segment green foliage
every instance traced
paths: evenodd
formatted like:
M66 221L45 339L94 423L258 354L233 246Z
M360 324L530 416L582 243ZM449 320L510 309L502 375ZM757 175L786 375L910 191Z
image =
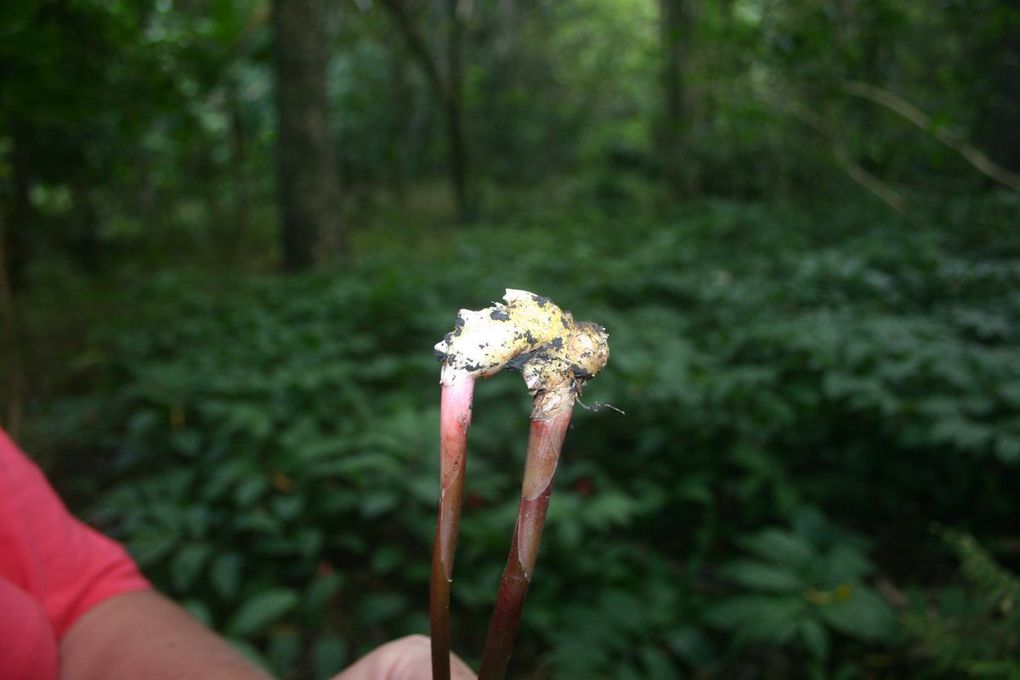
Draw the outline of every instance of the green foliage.
M876 592L862 581L873 571L873 566L865 556L860 540L829 525L815 512L803 511L795 517L794 529L767 528L737 541L750 558L729 561L720 568L720 575L742 590L712 605L705 615L709 623L733 634L734 644L741 645L751 643L781 645L796 644L816 661L825 661L830 653L832 633L840 633L863 641L878 642L888 638L893 631L894 617L891 609Z
M833 157L833 144L893 189L912 188L911 214L923 214L933 203L989 194L980 174L926 132L845 90L846 81L863 80L903 96L933 117L936 128L970 141L1015 173L1019 146L1011 132L1018 105L1015 37L1020 13L1006 0L979 3L873 0L835 8L802 1L767 9L758 2L708 3L690 15L682 62L683 120L663 122L663 53L659 6L630 0L578 0L553 4L519 0L511 6L475 3L462 7L465 48L463 104L471 180L485 188L483 206L493 216L529 202L522 187L541 187L552 200L591 202L622 215L662 194L664 155L657 138L665 127L680 128L683 163L695 180L691 192L713 197L798 200L819 195L869 198ZM18 259L66 258L96 270L126 254L158 260L168 250L214 266L240 261L262 266L272 261L276 225L272 153L275 140L269 6L253 0L171 3L32 0L14 3L0 14L0 170L10 186L0 187L0 207L16 227ZM329 77L331 128L338 151L350 225L385 223L394 202L415 206L419 214L444 213L435 185L447 168L441 93L427 80L404 35L380 4L358 2L330 6L334 53ZM418 7L414 28L436 63L443 62L446 23L439 5ZM774 93L823 121L835 140L762 100ZM331 251L336 234L326 234L322 248Z
M417 336L414 310L396 298L380 307L361 305L375 295L366 287L320 280L299 285L326 286L327 298L258 284L224 306L209 304L202 294L178 297L182 321L152 335L147 331L125 341L111 368L130 377L132 387L120 393L118 407L125 410L117 464L137 474L147 471L144 480L121 485L110 494L100 513L116 522L142 566L174 595L204 603L212 623L236 639L257 644L269 666L284 674L298 657L308 672L328 675L338 670L329 659L347 659L330 640L345 638L380 643L379 630L416 630L422 616L407 618L416 609L410 584L423 585L428 561L415 558L413 547L427 544L433 520L434 457L425 455L437 440L435 405L413 406L416 393L433 393L430 355L398 357L377 346L366 330L392 329L391 342L401 343L404 330ZM189 348L167 360L158 358L173 348ZM410 371L415 388L399 388Z
M627 414L579 409L566 446L512 670L523 677L670 677L703 671L725 674L762 662L777 672L800 659L819 672L852 669L900 650L888 608L872 587L880 575L904 583L933 576L925 532L931 518L963 515L995 532L1011 530L1019 468L1009 442L1017 433L1018 244L1000 236L994 255L950 222L937 231L918 230L847 206L811 214L778 207L704 203L669 224L633 218L623 244L615 221L581 209L566 219L541 206L512 226L421 236L366 232L348 267L288 279L176 273L106 291L108 315L84 357L66 363L80 390L36 416L43 450L61 451L57 480L78 480L77 495L103 496L91 517L126 542L152 579L277 672L323 678L372 646L402 633L425 632L428 571L438 482L437 369L430 352L459 307L483 307L507 285L539 290L609 329L613 357L583 401L612 403ZM482 643L516 510L529 402L514 375L480 383L470 438L471 455L454 594L454 647L470 658ZM58 324L67 301L51 301Z
M1020 678L1020 578L997 562L971 535L937 526L936 530L958 561L962 583L946 587L931 597L915 596L913 606L903 615L904 626L932 659L937 670L943 673L965 674L969 677L1004 678Z

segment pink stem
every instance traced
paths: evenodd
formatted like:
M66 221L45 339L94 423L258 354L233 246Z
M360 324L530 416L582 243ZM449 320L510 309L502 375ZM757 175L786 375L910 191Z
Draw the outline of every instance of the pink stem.
M572 402L546 420L532 420L529 438L524 480L517 522L507 563L502 578L483 653L478 680L502 680L505 674L518 628L528 588L533 574L559 455L571 415Z
M433 550L432 571L430 591L430 618L433 680L450 680L450 652L449 619L450 591L459 526L467 453L466 445L467 431L470 424L474 381L472 376L459 376L448 384L443 384L441 390L440 431L441 481L437 526Z

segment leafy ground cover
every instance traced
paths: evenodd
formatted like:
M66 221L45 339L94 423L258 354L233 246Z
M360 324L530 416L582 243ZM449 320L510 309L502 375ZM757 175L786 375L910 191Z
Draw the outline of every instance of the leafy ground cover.
M917 633L920 612L955 579L955 562L928 527L934 520L1003 546L1015 530L1020 459L1020 260L1017 206L935 215L931 229L853 207L803 209L702 202L670 220L582 211L563 216L538 210L510 225L481 225L468 231L416 230L362 233L350 265L289 278L176 272L120 280L102 291L105 322L77 344L53 401L34 407L30 431L42 451L59 451L53 474L74 498L101 498L87 507L91 518L125 541L153 580L278 673L293 678L325 678L357 654L394 635L426 631L428 571L438 473L438 369L430 351L459 307L483 307L509 286L539 291L609 328L612 355L607 372L592 384L566 444L539 564L511 671L521 678L667 678L716 673L722 677L869 676L953 670L931 662L931 642ZM479 385L470 439L471 455L453 605L455 646L469 658L480 647L514 519L529 407L518 377L504 375ZM597 407L607 401L627 415Z

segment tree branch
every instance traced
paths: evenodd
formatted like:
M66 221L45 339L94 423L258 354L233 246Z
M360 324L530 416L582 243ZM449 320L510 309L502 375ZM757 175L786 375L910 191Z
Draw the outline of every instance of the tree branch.
M993 180L1015 191L1020 192L1020 176L997 164L984 153L972 145L957 137L947 130L934 125L928 115L898 94L861 81L850 81L845 84L845 89L849 94L869 100L885 107L931 135L938 141L956 152L981 173Z
M880 200L900 215L906 214L906 201L902 195L853 160L849 153L839 141L837 135L822 117L803 107L788 101L784 101L773 95L759 93L754 95L759 101L795 118L826 138L830 145L834 156L852 180L873 194Z
M448 98L447 85L441 73L436 60L430 52L425 39L415 26L402 0L380 0L380 4L391 14L398 28L403 35L411 52L418 61L428 81L443 101Z

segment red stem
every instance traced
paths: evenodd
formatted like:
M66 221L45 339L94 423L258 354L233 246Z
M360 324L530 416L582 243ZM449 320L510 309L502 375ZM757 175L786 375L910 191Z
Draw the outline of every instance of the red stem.
M570 421L572 402L547 420L533 420L531 424L521 501L509 556L502 578L482 657L478 680L502 680L505 674L518 628L528 588L533 574L557 464L564 437Z
M443 384L441 391L440 430L441 484L436 534L434 542L430 591L430 619L433 680L450 680L450 648L449 625L450 585L452 579L456 544L458 535L467 453L466 443L467 431L470 424L474 377L460 377L449 384Z

